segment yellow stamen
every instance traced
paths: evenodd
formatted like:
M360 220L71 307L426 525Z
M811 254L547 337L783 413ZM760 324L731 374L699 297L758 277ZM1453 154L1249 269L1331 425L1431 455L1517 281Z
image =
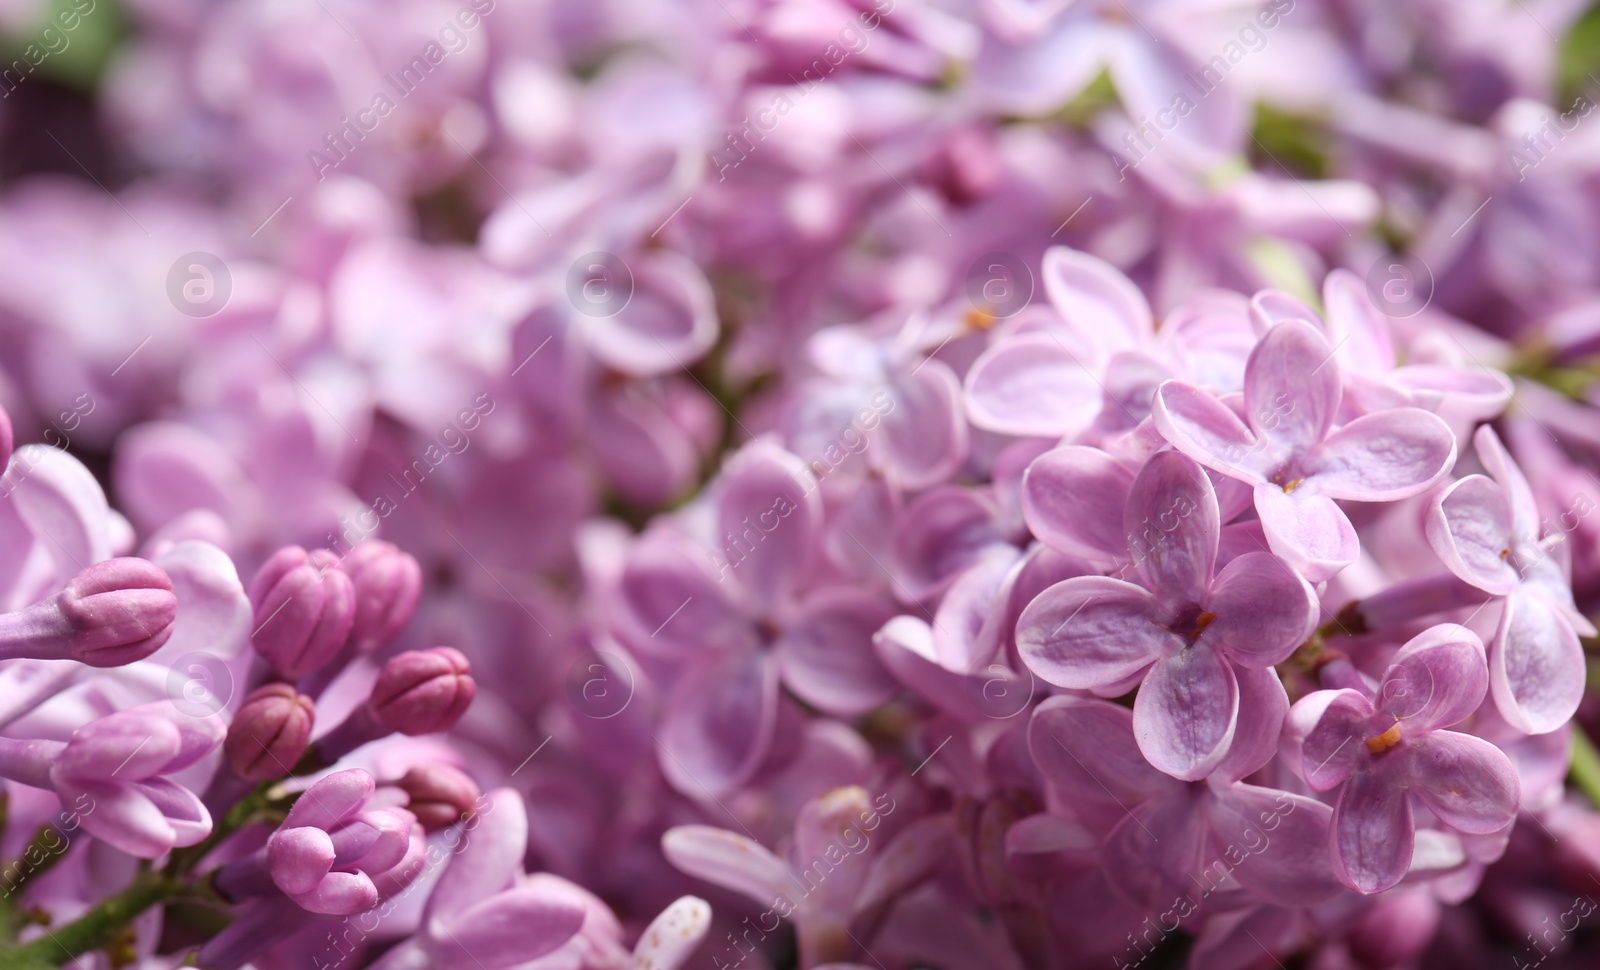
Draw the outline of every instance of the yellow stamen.
M1392 748L1400 742L1401 738L1400 722L1397 722L1381 734L1365 740L1365 744L1371 753L1375 755L1380 754Z
M978 308L972 308L964 315L964 322L969 329L977 331L989 331L998 319L995 315Z
M1209 612L1203 612L1196 618L1195 633L1196 638L1212 622L1216 619L1216 614Z
M1303 479L1295 479L1282 486L1283 490L1285 494L1292 494L1301 483Z

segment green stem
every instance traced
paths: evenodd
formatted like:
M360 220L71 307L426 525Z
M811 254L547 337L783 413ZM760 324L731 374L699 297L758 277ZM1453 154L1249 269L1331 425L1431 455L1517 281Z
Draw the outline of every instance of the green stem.
M217 846L240 829L254 822L272 817L273 805L267 794L279 782L263 782L246 796L233 805L223 817L215 824L211 833L205 840L193 846L173 851L164 872L168 877L178 877L186 874Z
M106 946L122 934L128 923L152 906L183 895L186 891L183 885L146 870L141 872L127 888L103 901L72 922L51 930L44 936L27 944L0 953L0 970L34 970L41 967L62 966L82 955Z
M1583 791L1593 805L1600 808L1600 753L1581 727L1574 721L1572 735L1572 756L1569 771L1569 780L1576 787Z

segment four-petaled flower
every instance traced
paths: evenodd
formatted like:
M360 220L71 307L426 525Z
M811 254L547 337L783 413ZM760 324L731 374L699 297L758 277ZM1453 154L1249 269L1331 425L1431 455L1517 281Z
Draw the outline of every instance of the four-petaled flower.
M1299 743L1303 776L1316 792L1340 788L1330 838L1336 873L1351 888L1368 894L1396 886L1411 866L1415 841L1413 794L1442 823L1470 836L1497 832L1511 822L1519 807L1519 778L1509 758L1492 743L1474 736L1444 729L1463 721L1477 709L1487 690L1488 675L1482 642L1473 632L1456 624L1441 624L1424 631L1402 647L1374 693L1352 688L1317 691L1297 701L1290 713L1290 737Z

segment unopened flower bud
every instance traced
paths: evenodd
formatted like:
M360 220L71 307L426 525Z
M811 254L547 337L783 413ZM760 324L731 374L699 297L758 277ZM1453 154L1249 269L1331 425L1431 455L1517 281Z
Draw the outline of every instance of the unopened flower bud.
M372 691L368 704L375 720L391 730L410 735L420 735L441 732L451 728L474 699L476 689L467 658L458 650L448 647L436 647L427 650L409 651L396 655L385 664Z
M355 609L355 597L350 577L336 567L337 559L325 549L310 553L294 545L279 550L259 569L251 585L250 596L254 612L252 644L283 678L293 681L331 660L342 647L351 630Z
M311 698L297 693L290 684L274 683L259 688L247 698L229 728L223 747L225 759L236 775L251 782L286 777L308 747L314 723L314 705Z
M158 566L146 560L132 557L111 559L90 566L78 573L54 596L23 611L0 616L0 658L73 659L93 667L119 667L148 657L166 643L172 633L178 605L169 576Z
M407 808L429 833L453 825L473 809L481 793L479 786L461 770L443 764L427 763L414 766L396 783L409 797Z
M411 619L416 610L422 587L422 570L416 559L389 542L371 541L357 546L340 564L340 569L351 578L355 596L355 615L349 638L357 653L366 653L390 643Z

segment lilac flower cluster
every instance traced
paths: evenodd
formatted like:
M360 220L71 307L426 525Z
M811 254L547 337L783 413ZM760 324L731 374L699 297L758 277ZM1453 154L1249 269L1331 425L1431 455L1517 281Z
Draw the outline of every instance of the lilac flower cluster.
M1600 693L1591 687L1600 581L1600 11L1572 0L101 0L0 0L0 256L0 966L228 970L1028 970L1053 967L1364 970L1587 968L1600 952Z

